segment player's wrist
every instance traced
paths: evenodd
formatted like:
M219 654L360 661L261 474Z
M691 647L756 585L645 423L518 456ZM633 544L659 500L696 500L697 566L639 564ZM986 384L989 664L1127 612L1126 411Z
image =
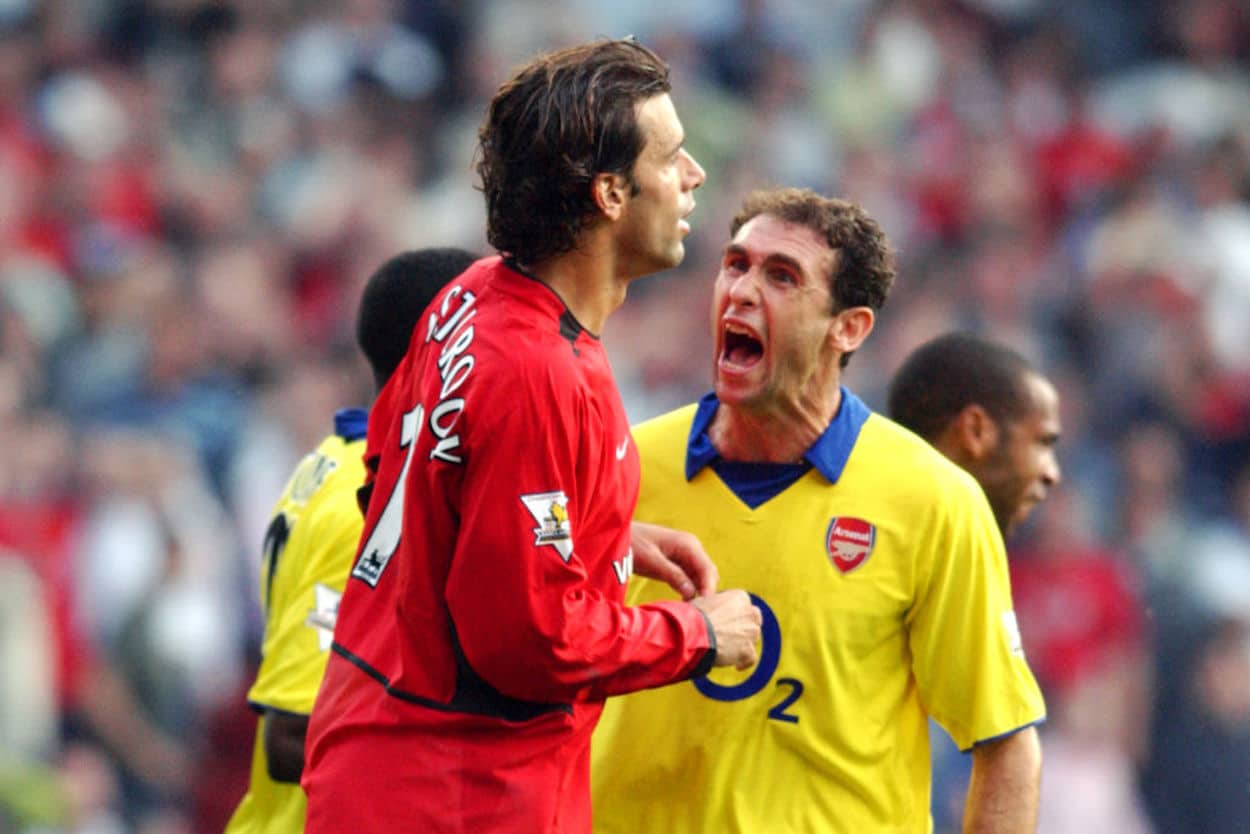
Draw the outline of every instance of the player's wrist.
M708 646L699 660L692 669L688 677L693 678L706 676L714 667L718 651L716 632L711 621L706 612L696 605L692 605L702 617L707 635Z

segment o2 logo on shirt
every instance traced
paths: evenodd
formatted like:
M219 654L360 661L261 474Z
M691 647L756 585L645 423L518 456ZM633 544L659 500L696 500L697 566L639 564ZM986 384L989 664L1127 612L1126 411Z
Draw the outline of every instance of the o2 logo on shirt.
M750 594L751 600L760 610L762 616L761 631L762 642L759 660L749 677L736 685L721 685L706 677L696 678L692 682L701 695L717 701L732 702L752 697L762 691L771 681L780 660L782 641L780 626L776 616L770 607L757 595ZM768 710L768 718L787 723L799 723L799 716L786 711L803 695L803 684L797 679L786 677L775 680L777 688L786 690L778 701Z

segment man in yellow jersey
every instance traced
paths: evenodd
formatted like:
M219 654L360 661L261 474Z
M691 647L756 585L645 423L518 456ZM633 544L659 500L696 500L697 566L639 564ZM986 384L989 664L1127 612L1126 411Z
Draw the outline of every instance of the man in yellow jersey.
M716 559L722 581L748 590L764 616L760 663L750 672L715 671L701 680L610 700L593 744L594 815L598 834L634 832L801 832L922 834L931 830L928 716L937 720L974 759L966 832L1032 832L1036 820L1040 749L1034 725L1045 718L1042 697L1024 659L1013 613L1004 547L991 507L976 480L912 433L870 410L840 383L841 369L869 334L894 278L892 255L879 226L856 205L798 189L753 193L734 220L713 291L714 391L702 400L635 428L643 469L638 519L691 530ZM665 596L664 587L637 578L629 587L631 604Z
M309 716L326 663L340 596L353 561L363 522L356 495L365 480L364 453L367 412L359 409L342 409L334 415L335 431L298 464L277 504L262 547L261 601L265 615L265 632L258 675L248 694L249 705L260 714L248 791L227 826L227 834L259 832L297 834L304 829L306 799L299 784L304 758L304 740ZM370 364L379 391L404 357L413 328L431 299L476 259L471 253L455 248L433 248L406 252L387 261L367 280L357 319L357 341Z

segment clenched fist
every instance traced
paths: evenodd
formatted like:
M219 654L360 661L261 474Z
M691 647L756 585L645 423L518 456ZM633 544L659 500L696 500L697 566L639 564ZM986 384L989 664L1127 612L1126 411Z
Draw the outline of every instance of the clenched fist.
M692 603L704 613L710 622L716 642L715 666L733 666L740 670L747 669L759 660L756 645L761 633L761 614L744 590L729 590L694 599Z

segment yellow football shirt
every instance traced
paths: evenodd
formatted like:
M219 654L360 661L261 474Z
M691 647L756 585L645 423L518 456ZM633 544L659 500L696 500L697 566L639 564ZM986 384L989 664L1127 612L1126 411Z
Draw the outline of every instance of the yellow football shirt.
M363 523L356 501L356 490L366 479L362 459L365 442L336 434L327 438L297 466L277 504L265 538L261 578L261 599L266 619L260 667L248 695L249 704L260 713L267 709L302 715L310 714L326 664L337 608L355 553ZM306 798L299 784L278 783L270 778L262 738L264 717L258 722L248 791L226 827L226 834L300 834L304 828Z
M637 519L693 531L719 566L722 587L748 589L764 614L760 664L748 671L717 669L706 678L609 700L591 747L595 829L598 834L662 831L668 834L930 832L930 763L926 715L932 715L964 749L1044 719L1043 699L1021 652L1014 620L1004 546L984 494L973 479L914 435L854 401L863 422L850 429L840 415L825 436L844 446L841 472L832 483L817 467L752 510L708 466L698 468L687 482L687 444L696 407L680 409L634 429L643 467ZM631 604L673 596L664 584L634 577L627 595Z

